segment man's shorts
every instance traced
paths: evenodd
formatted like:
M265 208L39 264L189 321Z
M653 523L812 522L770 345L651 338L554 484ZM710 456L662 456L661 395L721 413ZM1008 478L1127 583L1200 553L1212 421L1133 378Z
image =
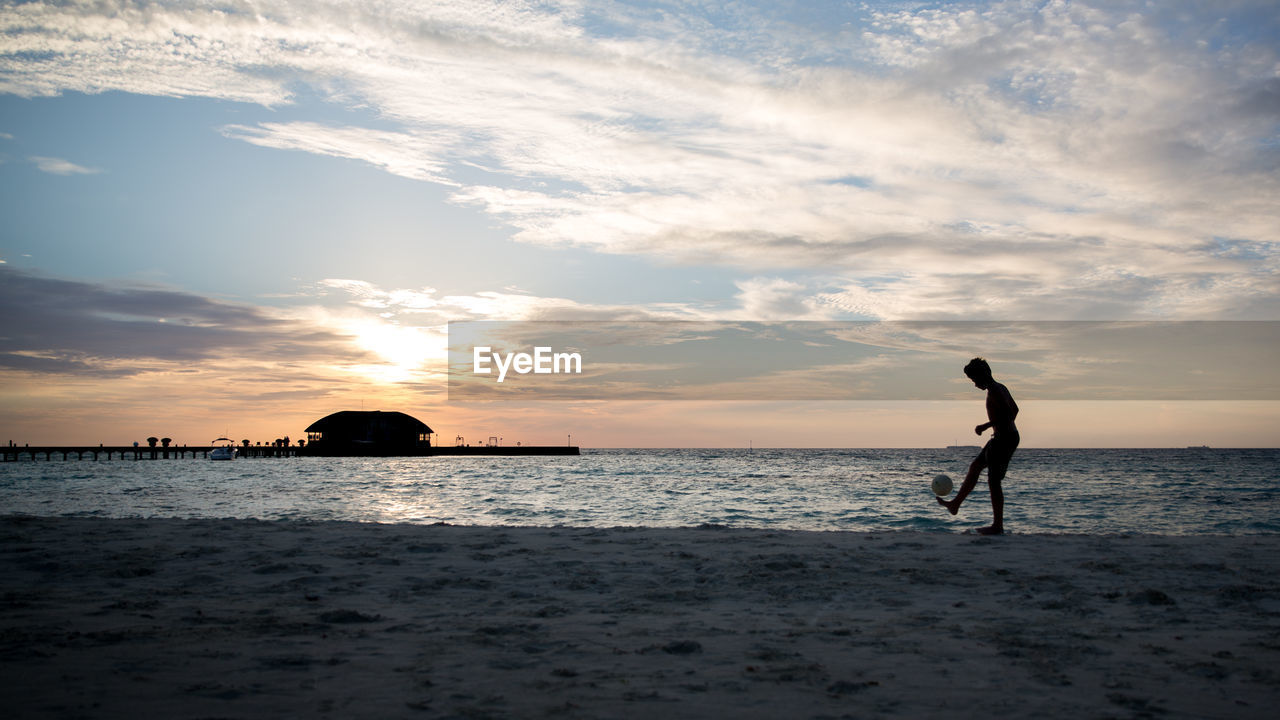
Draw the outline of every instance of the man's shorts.
M1010 460L1020 441L1020 435L1014 431L993 436L983 448L977 459L988 468L988 480L1000 481L1005 476Z

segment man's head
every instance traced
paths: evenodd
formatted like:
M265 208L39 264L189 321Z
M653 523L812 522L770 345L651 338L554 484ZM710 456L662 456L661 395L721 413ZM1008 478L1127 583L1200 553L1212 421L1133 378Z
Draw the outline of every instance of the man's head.
M986 389L993 382L992 373L989 365L985 359L979 357L971 360L964 368L964 373L981 389Z

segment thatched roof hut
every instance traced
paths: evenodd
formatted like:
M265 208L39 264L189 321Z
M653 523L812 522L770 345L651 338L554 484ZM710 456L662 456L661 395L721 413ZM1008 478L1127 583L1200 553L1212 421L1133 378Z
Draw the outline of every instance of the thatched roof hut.
M404 413L393 411L339 411L316 421L306 428L308 454L329 455L388 455L413 454L422 449L430 447L433 431L424 423Z

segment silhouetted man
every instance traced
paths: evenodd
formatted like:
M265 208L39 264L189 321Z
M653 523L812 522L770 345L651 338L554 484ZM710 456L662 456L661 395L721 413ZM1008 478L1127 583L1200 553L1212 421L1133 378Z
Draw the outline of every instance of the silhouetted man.
M981 435L989 428L994 430L992 437L972 463L956 496L950 502L938 496L937 501L955 516L966 498L976 485L978 477L984 468L988 468L988 477L994 520L991 526L980 528L976 532L985 535L1003 534L1003 492L1001 483L1006 473L1010 460L1020 441L1020 437L1014 421L1018 413L1018 407L1007 388L993 379L989 364L983 358L974 358L963 370L979 389L987 390L986 405L988 422L977 426L974 433Z

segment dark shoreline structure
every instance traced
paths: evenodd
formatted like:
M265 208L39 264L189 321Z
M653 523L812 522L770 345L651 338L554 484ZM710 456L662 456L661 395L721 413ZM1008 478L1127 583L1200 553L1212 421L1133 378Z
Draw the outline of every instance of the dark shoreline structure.
M0 447L0 461L9 462L24 460L58 460L60 455L62 460L104 460L121 459L140 460L206 458L216 446L172 446L168 447L84 445L66 446L43 446L10 446ZM238 457L266 458L271 457L293 457L301 455L301 448L294 446L272 446L236 447Z
M339 411L314 422L306 428L307 444L303 449L303 454L325 456L395 456L416 455L433 447L432 437L434 433L430 427L416 418L401 412L365 411Z
M200 459L208 457L214 446L143 447L123 446L0 446L0 462L32 461L115 460ZM327 453L313 452L309 448L268 446L236 447L238 458L332 457L400 457L461 456L551 456L580 455L580 446L501 446L479 445L475 446L436 446L404 452Z
M405 456L472 455L509 456L518 455L580 455L578 446L503 446L498 444L441 446L433 442L434 431L423 422L407 414L395 411L341 411L327 416L311 424L306 430L308 436L306 446L298 450L301 455L336 457L359 456Z
M236 446L238 457L401 457L424 456L531 456L580 455L580 447L571 445L557 446L503 445L497 444L440 446L433 442L434 431L415 417L396 411L339 411L308 425L306 443ZM38 459L53 460L60 454L62 460L79 459L175 459L208 457L214 446L20 446L10 445L0 448L0 462Z

